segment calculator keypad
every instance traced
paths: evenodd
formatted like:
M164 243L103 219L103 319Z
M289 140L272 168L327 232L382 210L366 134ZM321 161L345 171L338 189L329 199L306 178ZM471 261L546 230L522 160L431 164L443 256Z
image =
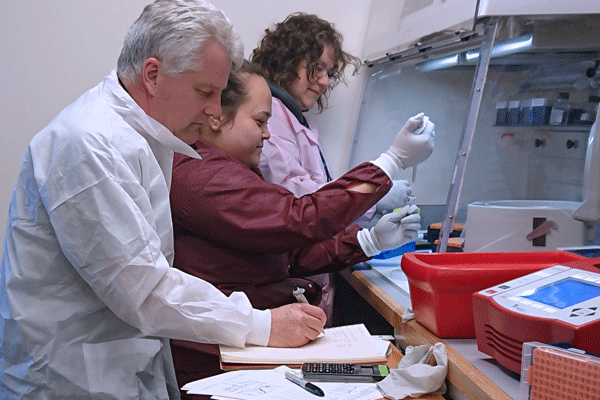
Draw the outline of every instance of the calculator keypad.
M334 363L310 362L302 364L302 370L303 376L307 381L338 382L368 382L379 381L389 374L389 368L384 365L365 365L345 363Z
M355 369L355 365L351 364L337 363L307 363L305 367L305 372L312 372L330 374L350 374L359 373Z

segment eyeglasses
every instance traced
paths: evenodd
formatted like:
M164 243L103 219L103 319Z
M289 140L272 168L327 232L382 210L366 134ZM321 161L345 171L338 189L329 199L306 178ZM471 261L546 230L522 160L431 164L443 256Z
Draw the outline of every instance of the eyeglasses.
M312 73L312 77L314 80L318 80L326 76L328 76L329 80L329 84L330 86L334 86L337 82L339 79L339 74L337 73L331 73L323 64L319 63L317 63L314 67Z

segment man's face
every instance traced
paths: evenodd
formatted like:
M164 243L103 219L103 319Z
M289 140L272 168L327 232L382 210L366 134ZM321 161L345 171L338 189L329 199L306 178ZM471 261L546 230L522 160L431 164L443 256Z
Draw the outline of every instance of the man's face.
M232 63L224 48L217 42L213 41L208 43L203 52L203 62L199 69L174 76L165 73L159 62L156 80L155 92L149 100L149 115L169 129L173 134L186 143L191 144L196 142L199 137L200 126L207 123L209 115L218 118L221 114L221 92L226 86Z

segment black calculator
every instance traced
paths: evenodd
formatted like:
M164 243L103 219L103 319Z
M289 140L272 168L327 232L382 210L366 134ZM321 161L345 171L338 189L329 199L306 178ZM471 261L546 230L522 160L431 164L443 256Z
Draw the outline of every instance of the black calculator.
M366 365L343 363L303 363L302 368L303 378L308 381L325 382L374 382L384 379L389 373L389 368L385 365Z

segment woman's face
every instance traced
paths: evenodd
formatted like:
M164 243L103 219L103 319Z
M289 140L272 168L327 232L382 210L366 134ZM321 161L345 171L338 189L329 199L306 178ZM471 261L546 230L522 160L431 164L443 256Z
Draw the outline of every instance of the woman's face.
M240 105L234 117L214 131L211 142L237 159L242 163L250 168L258 167L264 140L270 139L270 134L267 128L267 122L271 114L271 92L264 78L256 75L248 75L244 80L244 85L248 93L246 101Z
M330 84L329 73L334 67L334 49L328 45L324 45L324 50L318 62L318 66L317 70L323 71L323 68L328 72L323 75L316 73L309 77L306 60L302 60L299 65L296 72L298 77L291 84L288 89L290 93L296 100L299 104L302 110L307 110L313 107L319 97L323 94Z

